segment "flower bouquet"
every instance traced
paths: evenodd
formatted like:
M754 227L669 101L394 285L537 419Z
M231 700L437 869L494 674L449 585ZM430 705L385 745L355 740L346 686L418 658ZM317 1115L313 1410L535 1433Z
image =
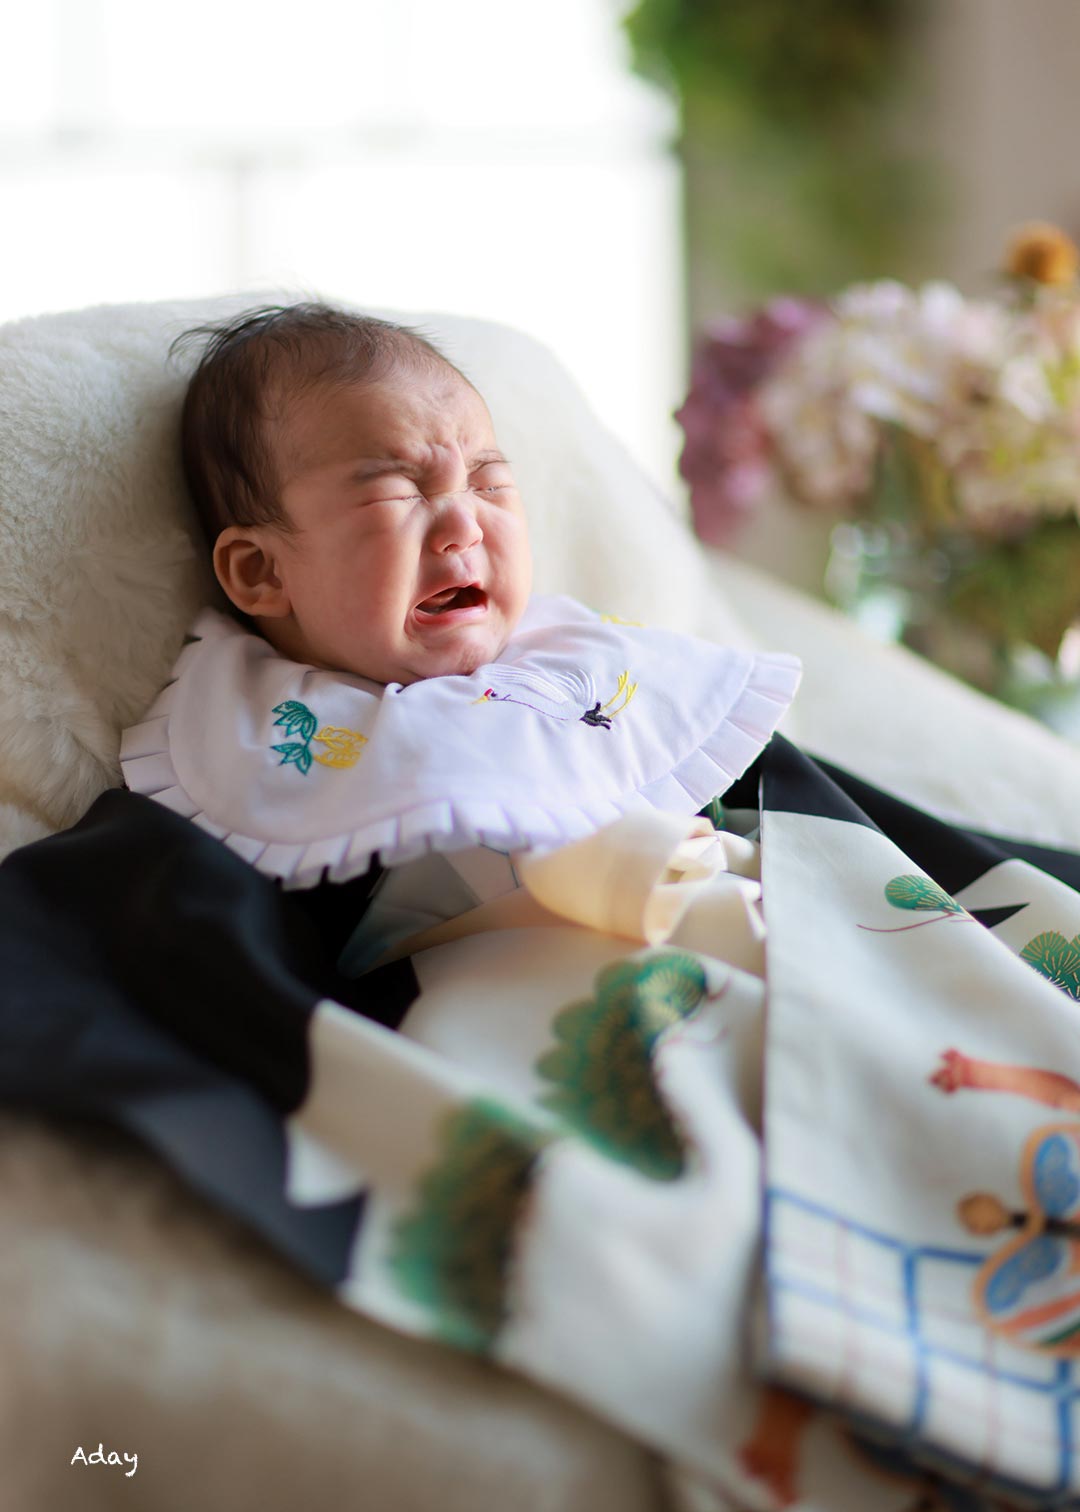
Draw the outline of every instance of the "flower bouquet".
M1022 228L1012 242L999 289L987 299L967 298L948 283L930 283L917 290L889 280L853 286L828 303L781 297L745 318L720 321L707 330L695 354L690 393L677 416L687 436L681 460L698 534L711 544L731 545L750 512L770 493L835 519L825 592L878 633L900 640L976 685L1066 729L1080 722L1080 461L1080 294L1077 249L1058 229L1039 224Z

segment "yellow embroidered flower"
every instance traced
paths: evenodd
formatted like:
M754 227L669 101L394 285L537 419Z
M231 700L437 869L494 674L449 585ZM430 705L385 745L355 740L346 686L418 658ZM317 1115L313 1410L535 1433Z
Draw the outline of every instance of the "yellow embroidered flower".
M326 754L313 753L315 761L325 766L335 768L350 768L356 764L368 739L358 732L341 727L328 726L317 732L313 739L327 747Z
M1006 250L1005 271L1015 277L1028 278L1040 284L1059 286L1074 283L1080 264L1080 253L1072 239L1057 226L1049 222L1033 221L1019 226L1011 236Z

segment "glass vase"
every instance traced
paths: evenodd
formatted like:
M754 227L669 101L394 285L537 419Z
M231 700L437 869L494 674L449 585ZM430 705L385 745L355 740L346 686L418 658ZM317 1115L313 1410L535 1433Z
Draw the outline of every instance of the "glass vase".
M968 684L1037 719L1068 738L1080 740L1080 628L1067 629L1056 657L1050 657L1029 643L992 636L955 612L949 593L958 576L969 566L979 549L968 537L943 535L931 542L898 521L866 522L839 523L832 533L825 582L826 596L878 640L902 644Z

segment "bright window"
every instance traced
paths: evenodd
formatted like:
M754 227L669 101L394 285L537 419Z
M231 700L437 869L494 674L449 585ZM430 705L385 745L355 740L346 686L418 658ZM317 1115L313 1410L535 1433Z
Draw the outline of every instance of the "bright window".
M671 488L676 440L670 413L680 397L684 363L678 173L667 145L675 125L668 104L629 73L614 0L546 0L543 10L495 0L263 0L257 9L238 0L186 0L182 8L138 0L38 0L34 6L0 5L0 50L10 64L0 104L0 178L5 230L0 319L95 303L285 288L382 307L450 311L510 322L545 340L569 366L595 407L663 486Z

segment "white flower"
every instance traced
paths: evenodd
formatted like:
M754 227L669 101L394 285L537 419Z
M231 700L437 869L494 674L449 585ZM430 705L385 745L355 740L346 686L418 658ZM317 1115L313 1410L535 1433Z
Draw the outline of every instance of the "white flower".
M877 428L853 399L845 363L845 348L836 325L829 323L808 334L759 393L760 412L772 438L776 460L792 493L807 505L841 511L855 502L869 487L877 444Z
M952 414L943 425L937 446L943 462L954 471L956 500L962 515L977 528L992 528L999 520L1007 525L1035 514L1057 515L1080 510L1080 312L1075 303L1055 291L1030 309L1012 314L1009 349L981 403Z
M966 300L951 284L929 283L917 292L889 282L858 286L841 297L835 306L838 320L848 333L850 380L854 400L868 415L900 425L921 436L932 439L950 410L970 403L971 396L987 386L1008 350L1008 316L998 306Z
M1010 314L995 304L967 300L949 283L929 283L917 291L891 280L853 286L834 302L835 321L808 333L762 391L759 402L791 491L808 504L834 509L849 508L869 488L883 423L892 424L935 444L991 393L1010 349ZM969 437L958 446L964 457L971 453Z

